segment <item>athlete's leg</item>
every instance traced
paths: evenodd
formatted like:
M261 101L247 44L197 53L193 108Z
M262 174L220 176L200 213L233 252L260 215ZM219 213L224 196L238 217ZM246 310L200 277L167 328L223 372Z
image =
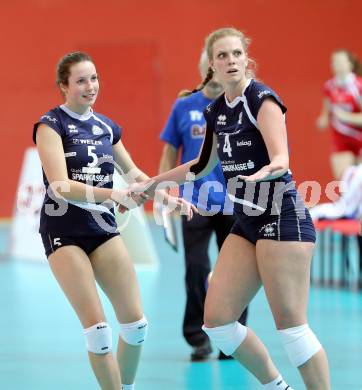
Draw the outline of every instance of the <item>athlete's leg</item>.
M96 287L93 270L88 257L83 250L76 246L63 246L49 256L49 264L54 275L69 301L77 314L84 329L88 329L87 341L87 345L93 345L88 350L89 357L93 370L102 389L113 390L119 390L121 385L119 369L116 360L111 352L105 353L97 351L99 353L91 352L90 349L96 350L97 344L96 340L105 336L101 329L98 330L92 327L105 322L105 317Z
M143 312L141 302L139 289L135 271L131 260L120 236L115 236L101 245L90 254L91 261L97 281L105 293L109 298L116 313L117 318L120 324L120 334L117 355L123 384L133 384L138 366L145 331L147 330L147 325L146 320L143 320Z
M205 325L204 329L224 353L231 355L242 364L263 384L269 383L277 378L279 374L263 344L250 328L245 327L237 322L240 315L260 288L261 282L257 266L255 250L255 246L244 238L231 233L225 241L220 253L210 282L205 304Z
M212 217L212 222L213 226L216 236L216 240L219 251L221 250L223 244L230 232L232 227L235 222L235 217L232 215L224 215L220 213ZM242 325L246 325L248 310L247 306L242 313L238 320ZM226 356L221 350L218 357L221 360L232 359L232 356Z
M270 240L259 240L256 246L257 262L259 271L264 287L266 295L270 305L279 334L291 360L299 369L308 390L326 390L330 389L328 364L326 355L314 334L309 328L307 317L307 308L310 274L310 266L314 244L307 242L281 242Z
M223 244L229 234L232 227L235 221L235 217L231 215L227 215L217 214L213 219L213 224L216 235L217 244L220 251ZM247 306L242 313L238 321L243 325L246 325L248 309Z

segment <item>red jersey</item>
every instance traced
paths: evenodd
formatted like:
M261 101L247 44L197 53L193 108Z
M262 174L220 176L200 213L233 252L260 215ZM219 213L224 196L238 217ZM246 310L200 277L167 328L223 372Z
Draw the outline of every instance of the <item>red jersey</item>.
M352 113L358 113L362 111L362 78L352 73L351 72L343 83L335 78L328 80L324 86L324 92L331 105L330 118L331 125L334 130L339 133L362 141L362 127L345 123L337 119L333 114L333 106L337 106Z

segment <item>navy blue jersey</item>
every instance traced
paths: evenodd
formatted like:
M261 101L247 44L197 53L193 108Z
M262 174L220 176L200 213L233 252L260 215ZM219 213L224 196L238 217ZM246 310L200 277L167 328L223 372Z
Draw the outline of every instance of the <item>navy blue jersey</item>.
M61 137L63 145L69 179L93 186L109 188L113 187L114 162L112 145L116 144L120 139L121 133L121 128L108 118L91 110L87 115L79 115L71 111L62 105L49 111L34 125L33 139L36 143L36 134L39 124L43 123L50 127ZM43 180L46 188L46 192L40 218L40 233L70 236L88 236L115 232L117 228L113 209L111 205L98 204L90 202L67 201L56 197L52 192L43 170Z
M164 141L172 145L177 149L181 148L181 162L182 164L196 158L199 154L205 135L205 120L203 114L205 107L213 101L207 98L202 92L198 92L186 97L177 99L173 107L167 122L161 134L160 138ZM181 195L187 200L196 205L199 209L209 211L211 208L223 210L226 193L225 183L220 164L219 163L209 175L180 187ZM228 213L232 213L231 209Z
M267 149L256 120L260 107L265 99L272 98L281 109L284 115L286 109L277 94L267 86L250 79L243 95L239 96L232 103L228 102L224 94L206 108L204 112L207 124L207 128L212 130L217 136L218 142L217 149L223 172L231 200L235 202L234 211L241 215L259 215L263 213L279 213L282 200L285 195L296 196L296 192L290 171L274 180L256 183L247 183L236 178L237 175L252 175L264 166L270 163ZM299 197L296 202L300 202Z

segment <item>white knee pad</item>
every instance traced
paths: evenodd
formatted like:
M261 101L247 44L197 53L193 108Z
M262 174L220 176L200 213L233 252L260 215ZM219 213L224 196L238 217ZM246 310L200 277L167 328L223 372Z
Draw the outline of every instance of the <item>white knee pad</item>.
M235 321L235 322L225 325L213 328L209 328L204 325L202 327L203 330L220 350L226 355L230 355L235 352L235 351L244 340L247 334L247 327L246 327Z
M120 335L123 340L128 344L136 346L142 344L145 340L147 335L148 329L148 323L146 318L142 317L140 320L132 323L120 324Z
M88 328L84 329L84 333L86 341L87 350L96 354L104 354L110 352L112 349L112 331L109 325L105 322L101 322L94 325Z
M299 326L281 330L277 330L280 336L284 347L290 360L295 367L299 367L305 363L315 354L322 348L322 346L313 332L309 327L307 323Z

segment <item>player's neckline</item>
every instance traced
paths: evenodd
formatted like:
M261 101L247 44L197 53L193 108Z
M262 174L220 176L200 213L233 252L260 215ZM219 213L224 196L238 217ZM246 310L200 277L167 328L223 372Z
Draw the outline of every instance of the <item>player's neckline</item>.
M93 114L93 111L91 107L88 112L84 114L78 114L74 112L68 108L63 104L59 106L61 107L60 108L71 117L82 121L88 120Z
M246 83L240 95L235 98L230 102L228 100L226 96L226 94L224 94L226 105L231 108L235 108L242 100L243 102L243 97L246 90L250 84L252 80L251 78L249 79L247 79Z

